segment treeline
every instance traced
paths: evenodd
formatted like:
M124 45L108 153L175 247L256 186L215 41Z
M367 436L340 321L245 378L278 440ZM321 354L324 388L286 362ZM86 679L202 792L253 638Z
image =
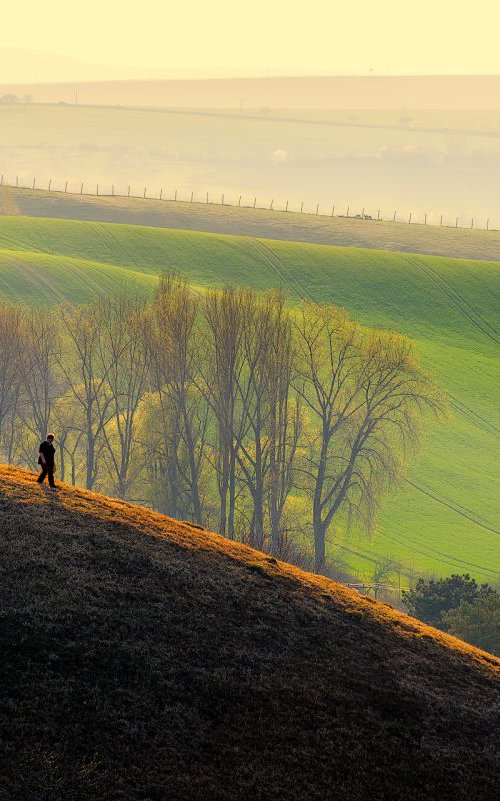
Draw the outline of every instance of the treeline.
M307 304L290 311L280 293L230 287L198 293L176 275L163 276L152 304L127 298L99 299L86 306L27 309L19 305L0 306L0 439L4 458L10 463L34 465L38 443L51 428L56 432L58 478L145 504L174 517L193 521L282 556L296 529L313 541L316 571L324 570L327 532L352 521L371 529L382 497L401 477L405 460L418 444L425 409L438 414L444 404L436 386L421 369L410 341L395 333L363 329L336 306Z
M479 584L469 574L455 575L440 579L419 579L415 587L403 593L403 600L410 613L424 622L500 657L500 592L488 583Z
M33 99L31 95L26 94L21 97L11 93L4 95L0 97L0 104L8 106L9 108L15 105L28 105L33 103Z

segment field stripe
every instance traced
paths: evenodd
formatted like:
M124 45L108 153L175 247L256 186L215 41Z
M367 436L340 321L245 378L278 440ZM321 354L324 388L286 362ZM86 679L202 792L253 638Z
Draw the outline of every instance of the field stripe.
M406 550L410 550L421 555L427 556L430 559L452 566L461 566L472 567L487 573L494 575L500 575L500 571L467 561L430 547L419 543L419 547L406 541L402 541L393 535L389 535L386 531L382 531L381 536L401 546Z
M404 481L418 491L424 494L433 500L445 506L466 518L471 522L496 535L500 535L500 531L495 529L493 525L470 510L466 509L450 499L446 499L437 495L429 490L417 484L408 479Z
M450 394L451 407L468 421L486 433L487 433L500 441L500 429L493 424L486 420L460 400Z
M404 260L413 265L418 266L423 273L438 292L447 302L464 316L470 323L475 328L497 345L500 345L500 336L496 330L459 294L436 270L423 259L419 259L403 256Z
M275 273L283 284L293 294L300 300L305 298L312 302L312 298L306 288L304 288L298 278L292 272L287 264L273 252L271 248L266 243L259 239L250 241L259 254Z

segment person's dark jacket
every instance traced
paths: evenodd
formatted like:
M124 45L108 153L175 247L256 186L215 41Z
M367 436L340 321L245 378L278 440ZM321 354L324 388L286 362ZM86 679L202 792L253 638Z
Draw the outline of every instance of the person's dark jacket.
M39 464L45 467L50 468L54 466L55 453L55 449L52 443L45 441L40 444L39 453L43 454L46 463L44 466L40 456L39 458Z

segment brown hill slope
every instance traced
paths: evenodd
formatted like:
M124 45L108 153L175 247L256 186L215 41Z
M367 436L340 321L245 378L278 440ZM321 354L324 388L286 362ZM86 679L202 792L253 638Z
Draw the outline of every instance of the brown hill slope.
M286 801L389 801L497 799L500 794L500 661L329 581L307 574L250 549L126 503L66 487L57 493L37 486L27 471L0 467L0 537L2 579L0 585L0 801Z
M83 196L54 192L0 187L0 215L36 217L131 224L280 240L368 248L460 258L500 261L500 232L495 230L487 231L382 221L368 221L351 218L305 214L207 204L132 198Z

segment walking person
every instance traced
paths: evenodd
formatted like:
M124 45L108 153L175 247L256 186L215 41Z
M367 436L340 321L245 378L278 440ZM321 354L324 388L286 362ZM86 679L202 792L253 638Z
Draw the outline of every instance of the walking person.
M42 484L47 476L50 488L55 488L54 476L55 462L55 449L53 445L54 438L54 434L48 433L45 441L40 444L39 451L38 462L42 469L42 471L37 479L38 483Z

